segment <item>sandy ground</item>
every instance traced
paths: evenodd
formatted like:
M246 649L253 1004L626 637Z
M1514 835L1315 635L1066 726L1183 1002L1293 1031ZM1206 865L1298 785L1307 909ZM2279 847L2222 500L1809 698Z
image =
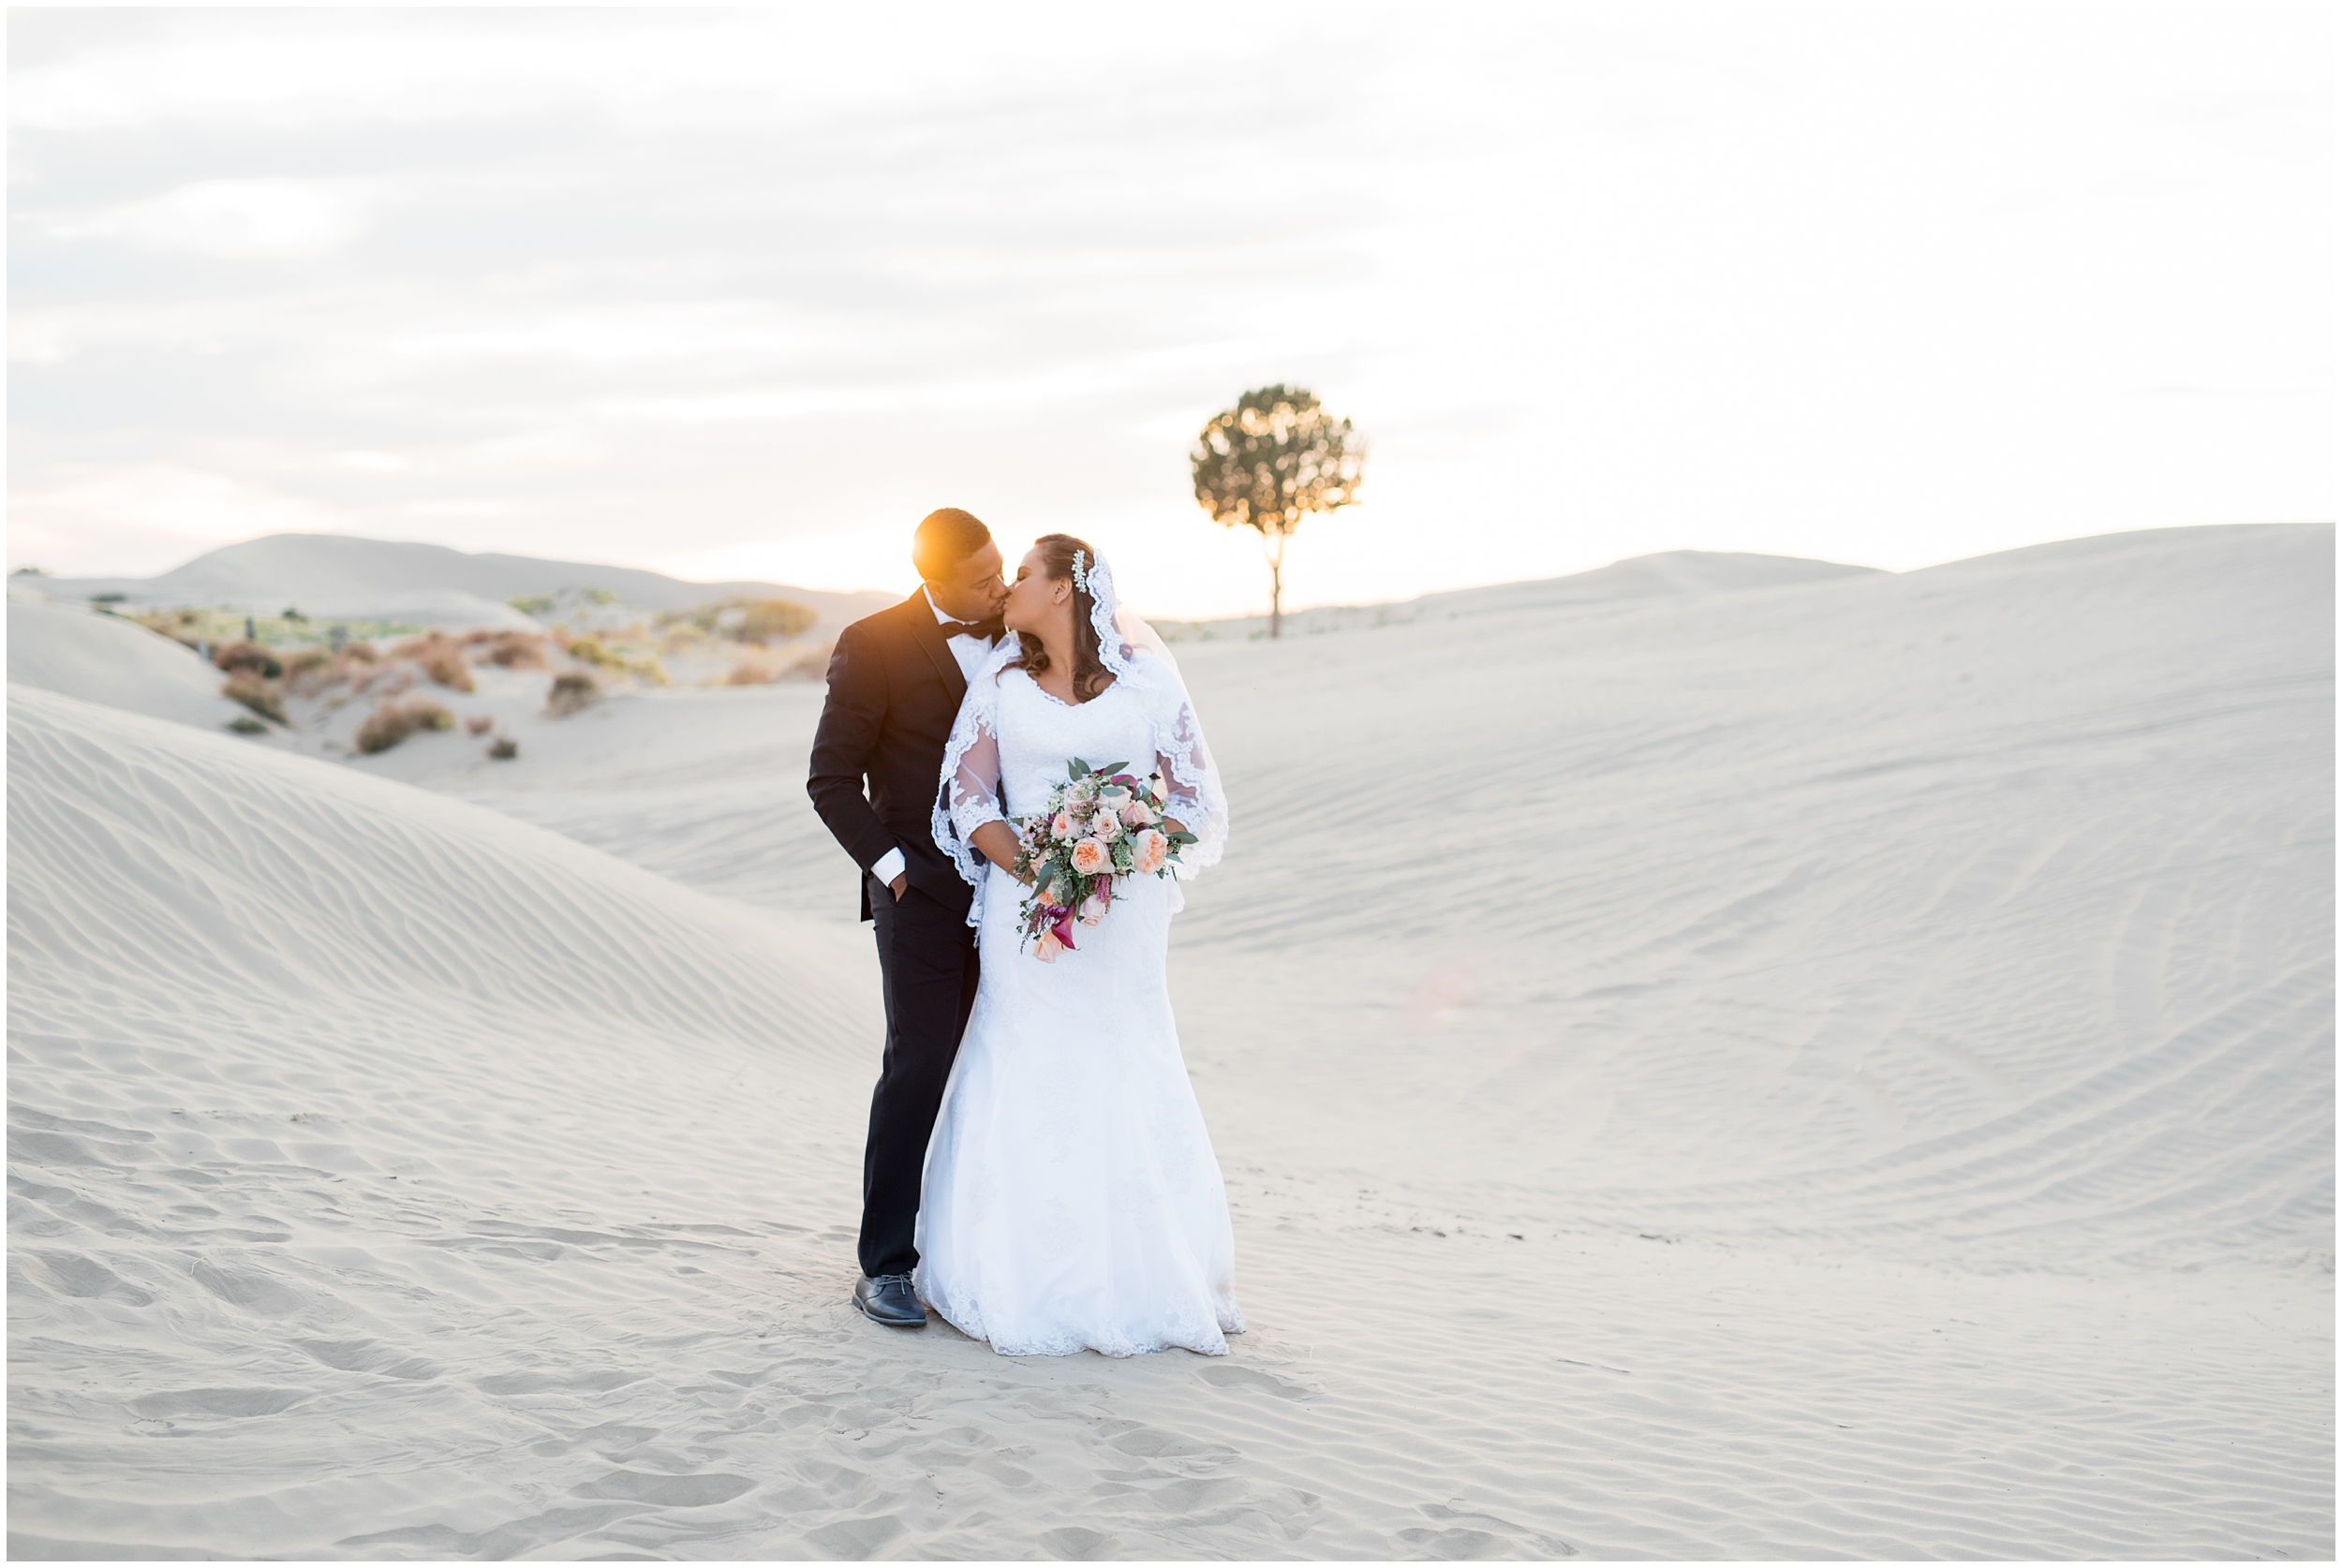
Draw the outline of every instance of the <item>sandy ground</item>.
M1898 576L1707 568L1490 590L1284 641L1196 640L1179 651L1229 778L1238 836L1175 928L1174 982L1191 1066L1230 1182L1249 1333L1227 1357L1003 1359L949 1331L881 1332L847 1309L861 1111L876 1058L875 971L846 869L801 792L817 687L626 696L553 721L524 685L482 690L523 744L511 764L452 734L345 763L24 687L13 617L10 708L11 1547L14 1556L2331 1557L2333 1553L2333 540L2325 527L2113 535Z

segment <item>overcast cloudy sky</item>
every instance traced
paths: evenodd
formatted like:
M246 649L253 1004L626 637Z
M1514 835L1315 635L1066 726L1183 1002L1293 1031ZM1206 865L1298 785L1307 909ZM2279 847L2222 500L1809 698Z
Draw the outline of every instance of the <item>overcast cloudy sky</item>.
M1374 438L1365 507L1303 528L1288 578L1301 603L1548 574L1669 547L1759 550L1905 567L2041 540L2145 525L2334 516L2334 42L2328 7L1678 7L1636 5L820 7L690 11L10 11L9 562L72 573L154 572L222 541L281 529L328 530L838 586L906 586L905 532L930 507L966 505L1015 540L1064 527L1105 545L1142 605L1186 614L1251 608L1266 597L1256 549L1211 525L1190 498L1185 451L1199 423L1249 385L1305 383Z

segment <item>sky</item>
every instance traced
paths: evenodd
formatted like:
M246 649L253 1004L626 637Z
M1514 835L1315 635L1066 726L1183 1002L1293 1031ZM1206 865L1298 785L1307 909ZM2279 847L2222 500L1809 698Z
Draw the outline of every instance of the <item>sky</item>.
M1264 608L1267 580L1254 536L1221 529L1193 503L1187 454L1203 422L1256 385L1306 386L1371 442L1360 506L1304 524L1288 552L1287 605L1384 598L1577 570L1654 550L1745 550L1906 569L2041 540L2138 527L2335 516L2335 42L2330 7L2025 5L1688 5L771 7L730 10L10 10L8 563L66 574L152 574L230 540L292 528L838 587L909 587L908 533L932 507L965 506L1015 549L1053 529L1091 539L1142 610L1200 615Z

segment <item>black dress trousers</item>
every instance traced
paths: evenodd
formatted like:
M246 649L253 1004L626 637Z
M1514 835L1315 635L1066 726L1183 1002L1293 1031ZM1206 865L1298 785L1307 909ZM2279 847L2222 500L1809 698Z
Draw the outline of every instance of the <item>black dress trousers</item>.
M873 1094L866 1149L863 1214L858 1250L862 1271L870 1277L911 1272L918 1260L914 1240L925 1154L956 1049L976 997L979 974L976 935L961 910L951 909L911 884L898 901L888 886L866 876L882 970L886 1032L882 1070Z

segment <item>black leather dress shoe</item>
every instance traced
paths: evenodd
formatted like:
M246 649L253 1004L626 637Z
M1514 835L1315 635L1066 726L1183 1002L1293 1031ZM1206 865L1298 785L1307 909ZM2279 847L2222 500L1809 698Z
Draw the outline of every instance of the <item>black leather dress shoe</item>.
M888 1326L915 1328L924 1326L926 1321L925 1309L914 1294L910 1273L860 1278L853 1292L853 1304L867 1318Z

